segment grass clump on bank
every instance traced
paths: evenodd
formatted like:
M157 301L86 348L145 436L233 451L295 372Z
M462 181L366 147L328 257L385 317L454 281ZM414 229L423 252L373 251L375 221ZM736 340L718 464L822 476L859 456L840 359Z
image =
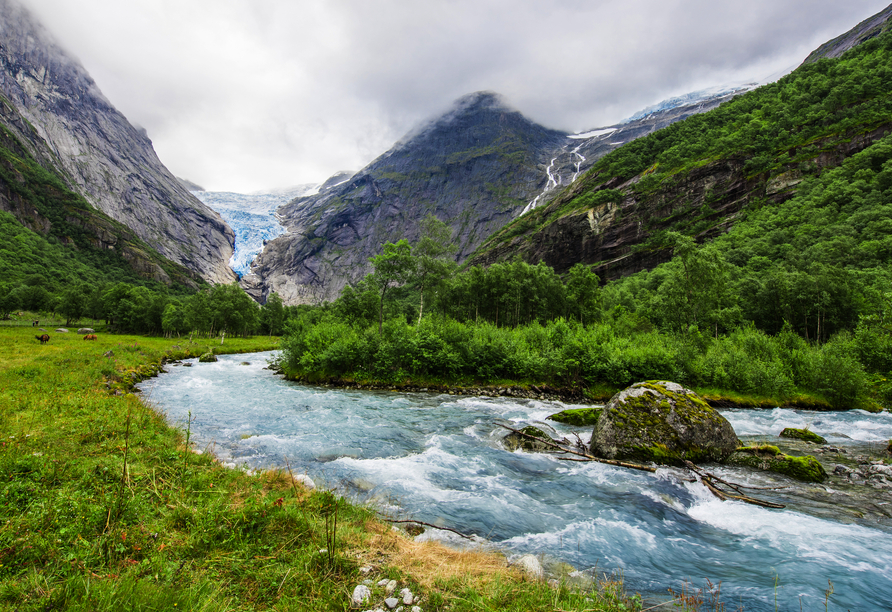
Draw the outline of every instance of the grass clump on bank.
M422 610L474 610L629 609L620 584L605 582L600 592L588 594L522 580L499 556L446 550L432 543L419 544L394 532L368 509L349 504L325 491L310 491L295 483L287 471L247 472L224 468L208 453L190 450L187 437L127 390L165 356L180 358L207 352L247 352L275 348L275 338L227 339L224 344L104 334L91 343L76 334L52 333L50 343L40 346L31 327L0 326L0 501L0 607L22 610L347 610L354 586L367 579L393 578L422 598Z

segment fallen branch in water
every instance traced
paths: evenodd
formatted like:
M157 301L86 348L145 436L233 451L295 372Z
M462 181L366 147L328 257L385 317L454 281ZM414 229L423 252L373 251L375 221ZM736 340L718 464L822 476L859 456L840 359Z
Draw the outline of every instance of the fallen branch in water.
M768 508L781 509L785 508L785 505L760 500L749 496L742 493L741 488L755 488L726 481L708 472L706 472L691 462L685 461L686 467L692 472L697 475L706 488L722 501L733 499L754 505ZM718 488L717 484L722 484L736 491L738 495L731 494ZM769 488L757 488L760 490L776 490Z
M546 440L537 436L531 435L497 422L497 425L525 437L542 443L559 451L583 457L588 461L601 463L649 472L656 472L656 468L651 467L638 464L600 458L587 454L565 448L551 441Z
M473 540L474 538L451 528L443 527L416 520L403 520L389 519L379 516L380 519L386 522L393 523L409 523L416 524L440 530L448 531L456 534L466 539Z

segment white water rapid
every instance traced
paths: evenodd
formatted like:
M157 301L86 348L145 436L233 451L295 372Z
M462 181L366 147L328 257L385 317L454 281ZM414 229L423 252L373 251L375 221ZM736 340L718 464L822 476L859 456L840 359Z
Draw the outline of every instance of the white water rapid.
M284 466L286 457L295 473L307 473L320 484L391 513L476 534L511 554L532 553L568 562L583 570L621 569L628 589L658 603L670 587L679 590L685 578L702 587L706 579L719 583L728 609L775 610L802 610L823 610L828 580L834 583L829 610L892 610L892 521L887 506L892 500L887 490L870 493L874 513L862 512L861 501L836 485L802 485L778 476L716 466L709 468L731 480L755 485L792 487L778 492L759 491L758 496L787 504L786 510L765 509L733 501L720 502L681 470L663 467L653 475L600 464L559 461L554 455L506 451L499 442L505 431L496 422L537 423L567 406L558 402L387 392L369 392L309 387L285 381L265 368L268 354L222 356L218 363L167 366L169 372L139 385L172 423L185 424L191 412L191 434L197 448L210 450L226 463L254 468ZM806 425L852 455L892 439L892 414L810 413L779 408L774 410L723 410L741 438L775 443L781 427ZM550 422L561 436L575 429ZM443 537L432 529L421 537ZM591 431L579 431L585 440Z

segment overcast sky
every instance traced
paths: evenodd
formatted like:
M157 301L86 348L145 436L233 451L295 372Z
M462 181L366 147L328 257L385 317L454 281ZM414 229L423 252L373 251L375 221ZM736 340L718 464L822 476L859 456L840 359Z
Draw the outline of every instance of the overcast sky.
M712 86L761 79L798 65L811 50L886 7L890 0L555 0L105 0L23 0L64 46L82 62L106 96L133 124L146 128L162 161L175 173L211 190L244 192L323 181L337 170L358 170L387 149L414 125L447 109L452 100L479 89L497 91L528 117L548 127L575 132L612 124L661 99Z

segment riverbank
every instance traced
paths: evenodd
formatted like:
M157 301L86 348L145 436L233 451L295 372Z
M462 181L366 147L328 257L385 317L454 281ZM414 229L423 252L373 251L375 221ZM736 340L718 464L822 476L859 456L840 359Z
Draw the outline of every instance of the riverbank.
M322 373L298 373L290 371L282 362L271 366L288 380L325 387L364 390L378 390L408 393L419 392L441 393L451 395L502 397L556 401L575 404L606 404L621 388L605 385L589 387L555 387L549 384L506 380L488 383L407 378L396 381L387 381L369 378L358 379L346 377L328 376ZM807 394L798 394L792 397L778 397L740 393L732 390L694 387L695 391L715 408L748 408L769 409L781 406L806 410L825 411L835 410L831 404L823 398ZM858 407L871 412L879 412L883 409L875 404Z
M151 397L140 398L129 391L137 381L160 371L164 361L196 356L211 349L223 354L275 349L275 338L183 340L105 334L90 342L73 332L57 333L45 322L51 341L40 345L31 327L0 326L0 401L6 408L0 415L0 519L0 603L19 610L191 609L196 610L344 610L357 584L370 583L369 609L383 604L388 579L413 592L422 610L583 610L622 610L635 606L623 595L621 580L602 579L597 592L588 594L527 580L499 555L453 551L433 543L419 544L396 532L369 509L351 505L324 491L303 488L285 471L249 472L224 468L209 453L191 449L189 421L177 430L151 407Z

